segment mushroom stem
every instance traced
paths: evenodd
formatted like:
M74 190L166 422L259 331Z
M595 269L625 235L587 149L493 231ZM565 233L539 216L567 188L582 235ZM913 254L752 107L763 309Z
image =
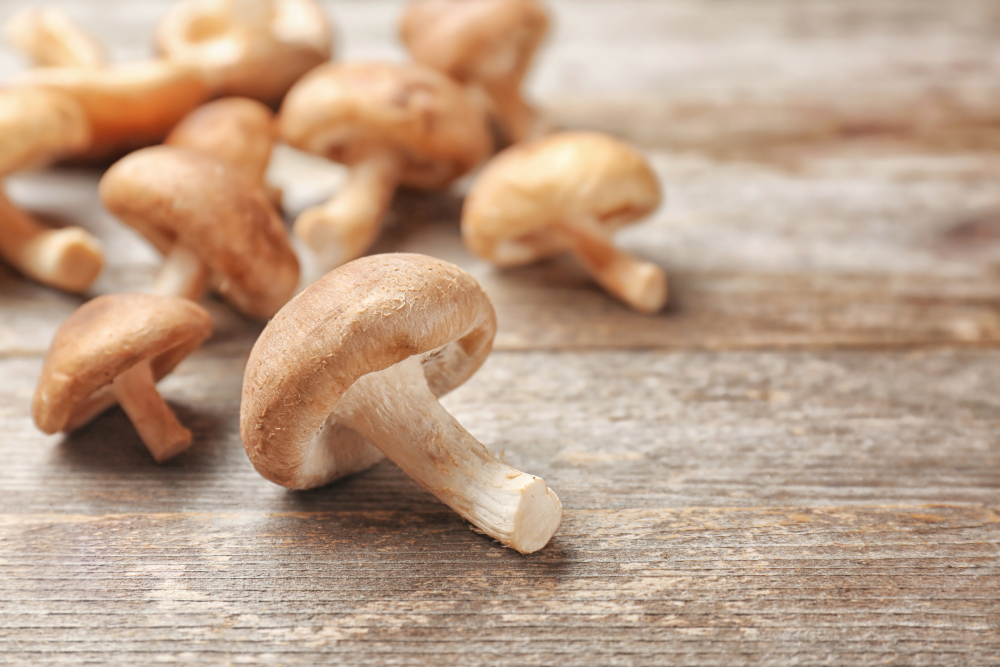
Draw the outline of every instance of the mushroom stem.
M325 271L362 256L377 238L383 216L397 187L402 170L401 157L395 151L381 150L372 153L362 160L353 164L348 183L323 205L305 210L296 220L293 231L316 253L318 262Z
M507 139L512 143L520 143L536 137L537 113L523 98L520 88L520 81L514 81L506 79L484 81L481 85L495 106L495 115Z
M148 360L145 360L116 377L113 382L113 393L135 427L141 439L157 462L162 462L182 452L190 446L192 439L191 432L182 426L156 389L154 377Z
M200 300L206 289L208 278L208 271L201 259L194 253L179 244L175 244L166 257L152 289L153 294L168 296L176 296L195 301Z
M103 267L103 257L100 243L83 229L76 227L50 229L43 226L31 216L15 206L0 191L0 257L31 279L71 292L83 292L93 283Z
M640 259L616 247L598 222L592 218L585 217L557 224L556 229L568 244L570 252L581 262L588 273L609 292L640 312L655 313L666 304L668 297L668 283L666 273L657 265Z
M543 547L555 532L561 520L562 506L556 494L539 478L519 471L500 461L462 427L440 404L427 385L420 356L413 356L384 370L366 375L356 381L338 402L336 412L337 420L365 436L412 478L485 533L522 553L531 553Z

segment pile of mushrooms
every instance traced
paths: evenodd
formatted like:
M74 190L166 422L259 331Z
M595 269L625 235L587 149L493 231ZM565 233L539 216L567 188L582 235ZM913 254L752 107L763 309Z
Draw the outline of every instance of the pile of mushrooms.
M103 294L83 304L58 328L44 363L31 407L35 422L44 433L71 432L119 404L156 462L185 452L194 439L156 390L156 383L210 337L213 322L199 301L211 290L250 319L270 319L253 348L244 375L239 427L246 454L263 477L294 490L322 486L388 459L481 531L523 554L545 547L561 522L562 504L543 479L517 470L479 444L437 401L475 374L491 351L498 321L490 300L474 278L454 265L422 255L392 254L363 257L375 241L398 186L440 190L482 166L462 209L461 230L469 249L503 268L570 252L607 291L641 312L657 312L668 298L664 270L614 247L610 234L650 213L662 200L658 180L642 154L616 139L592 132L562 133L529 142L540 134L538 115L522 97L521 86L550 21L536 0L414 0L404 12L399 31L414 63L327 63L332 53L332 26L316 0L179 0L156 27L157 59L122 65L110 65L101 44L58 10L25 10L8 21L5 35L35 66L0 94L0 177L67 158L112 165L99 181L99 197L112 216L141 233L165 258L150 294ZM0 194L0 257L26 276L66 290L85 292L102 268L100 244L82 229L47 230ZM305 261L330 272L294 296L302 271L280 211L282 194L265 179L275 142L348 166L348 182L326 202L298 214L293 229ZM490 119L511 146L495 158Z

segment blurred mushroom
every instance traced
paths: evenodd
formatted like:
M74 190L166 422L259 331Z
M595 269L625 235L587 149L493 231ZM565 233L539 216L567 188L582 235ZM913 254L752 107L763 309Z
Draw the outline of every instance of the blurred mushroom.
M71 292L85 292L98 276L103 266L103 255L100 243L86 231L78 227L50 229L41 225L33 217L17 208L0 191L0 257L27 277L47 285Z
M83 30L65 13L55 8L35 8L22 10L9 19L4 27L4 35L8 43L29 57L36 66L97 68L107 64L105 50L98 40Z
M332 56L332 26L316 0L182 0L173 5L157 26L156 41L158 50L168 60L198 68L209 83L213 96L246 96L276 106L287 91L302 75Z
M661 195L658 179L642 154L620 141L598 133L578 132L554 135L534 143L515 146L503 151L486 166L466 198L461 221L464 241L477 254L502 267L522 265L563 252L571 252L597 282L614 295L640 311L650 313L660 310L668 300L667 277L661 268L622 251L613 245L609 234L648 215L660 205Z
M119 294L99 297L86 303L65 320L57 331L45 360L32 404L33 420L43 432L69 431L84 425L117 402L121 405L154 458L161 462L185 450L191 443L191 433L179 423L156 389L155 384L211 334L211 318L202 307L184 299L151 295Z
M19 79L19 85L63 92L73 98L83 107L93 133L93 141L80 158L97 161L119 156L131 150L161 142L178 121L205 99L207 92L206 84L196 70L164 61L150 61L140 63L93 69L70 67L33 69Z
M373 63L327 64L306 75L288 94L278 117L281 137L294 147L345 164L351 168L349 183L325 204L304 211L295 222L294 233L312 247L325 270L360 256L374 243L380 229L381 220L399 184L428 189L442 188L487 158L492 147L485 115L468 99L458 85L440 73L421 66Z
M542 479L517 471L497 458L470 435L436 399L464 382L483 364L491 349L497 323L490 300L472 277L454 265L420 255L390 254L361 258L327 274L288 303L267 326L251 352L245 374L241 410L241 434L249 458L262 476L292 489L312 488L377 461L363 438L375 445L416 481L488 535L523 553L535 552L547 543L561 521L561 502Z
M274 205L280 205L281 191L266 184L265 175L270 159L276 132L273 112L263 104L250 98L232 97L212 101L193 110L174 128L165 140L164 144L200 151L230 165L245 176L249 182L263 189Z
M530 139L534 135L537 113L523 100L521 86L536 51L547 33L549 20L544 9L535 0L414 0L406 9L400 27L401 36L416 62L445 73L466 85L479 88L490 102L491 110L507 138L514 143Z
M256 318L269 318L293 295L298 280L299 268L282 222L259 188L254 187L234 168L214 158L195 151L169 146L156 146L137 151L114 164L101 179L99 191L103 203L111 213L144 235L166 258L153 292L199 300L208 285L246 315Z
M45 165L65 155L84 150L91 141L90 127L82 107L72 98L59 92L30 89L0 90L0 179L19 170ZM54 230L44 227L30 215L14 206L0 190L0 257L27 277L57 288L73 292L86 291L104 266L100 243L83 229L76 227Z

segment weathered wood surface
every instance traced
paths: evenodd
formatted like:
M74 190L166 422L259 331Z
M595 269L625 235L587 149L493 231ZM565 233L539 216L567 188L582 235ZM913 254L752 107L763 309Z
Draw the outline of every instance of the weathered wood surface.
M546 479L566 504L564 524L547 549L522 557L468 530L468 526L387 462L333 487L305 493L287 492L257 477L241 450L236 419L242 358L202 354L184 363L162 388L197 435L193 449L165 467L154 465L117 409L69 438L41 436L30 425L26 404L40 360L3 360L1 464L6 479L0 493L0 646L18 660L48 662L230 664L246 661L297 664L336 659L351 664L772 664L995 664L1000 656L1000 447L997 442L1000 356L997 352L833 353L500 353L444 403L487 446Z
M673 306L656 318L634 315L595 289L570 261L507 272L496 271L466 253L456 232L461 194L400 194L378 251L422 251L459 263L478 276L496 303L500 321L497 349L482 371L443 402L487 447L550 482L565 504L565 522L548 548L527 558L492 544L387 462L326 489L292 494L259 478L241 449L237 418L243 363L260 327L209 299L217 331L160 386L196 439L189 453L156 467L118 408L69 437L42 435L30 422L29 401L49 338L81 300L27 283L0 269L0 664L74 664L667 665L1000 665L1000 351L1000 190L1000 5L990 0L890 0L612 1L554 2L557 30L532 81L532 90L555 125L604 129L635 141L646 151L666 186L669 203L649 220L619 235L623 246L666 265L673 279ZM5 184L14 200L59 220L85 225L108 243L110 265L94 293L146 289L159 259L146 244L99 211L95 172L64 170L16 176ZM104 39L119 60L148 55L150 30L168 1L60 0L59 5ZM402 1L333 2L343 58L402 58L393 29ZM281 151L270 175L285 188L290 216L337 188L343 173ZM23 66L0 49L0 78ZM7 0L1 18L35 2Z

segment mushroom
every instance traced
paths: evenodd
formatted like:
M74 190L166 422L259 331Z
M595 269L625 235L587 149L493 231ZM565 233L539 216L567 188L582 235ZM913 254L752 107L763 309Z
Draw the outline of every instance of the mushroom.
M92 132L85 110L72 96L61 92L30 88L0 89L0 178L18 171L44 166L60 158L86 150L91 142Z
M168 146L155 146L132 153L114 164L101 179L98 192L105 207L126 224L138 230L167 258L152 292L198 300L209 285L242 312L253 318L269 318L291 297L297 285L299 268L282 221L259 189L250 184L236 169L210 156L187 149Z
M250 461L265 478L293 489L320 486L376 460L366 449L374 445L421 485L490 536L525 554L545 546L561 521L561 502L542 479L513 469L477 442L436 400L465 381L483 364L491 349L497 323L491 302L473 277L451 264L421 255L389 254L361 258L334 270L296 296L268 324L252 350L245 373L240 418L241 435Z
M571 252L594 279L615 296L641 312L652 313L660 310L667 301L667 276L660 267L624 252L613 245L609 234L649 214L660 205L661 195L658 179L641 153L620 141L598 133L576 132L558 134L536 142L509 147L492 160L484 169L465 200L462 216L462 235L467 245L478 255L502 267L522 265L563 252Z
M164 144L197 150L227 163L240 172L253 184L263 189L275 205L280 204L281 191L266 184L265 175L270 159L275 136L274 115L268 107L258 101L241 97L232 97L212 101L193 110L170 132Z
M205 99L207 92L206 84L195 69L159 60L102 68L59 67L35 69L25 73L19 81L20 85L63 92L73 98L83 107L93 133L93 142L79 157L97 161L121 155L137 148L161 142L178 121Z
M98 297L84 304L65 320L56 333L46 357L32 403L34 423L46 434L73 430L87 423L117 402L121 405L154 458L161 462L185 450L191 443L191 432L184 428L156 390L155 383L167 374L211 334L210 315L199 305L180 298L135 294L119 294Z
M78 227L69 227L61 229L50 229L43 226L31 216L13 205L4 194L0 191L0 257L27 277L47 285L71 292L85 292L98 276L103 266L103 255L100 243L86 231Z
M289 91L278 117L280 136L294 147L346 164L351 170L348 183L325 204L305 210L295 221L294 233L316 252L318 263L328 269L362 255L374 242L379 232L381 219L398 184L427 189L443 188L488 157L493 145L484 113L471 102L458 85L440 73L422 66L375 63L328 64L311 71Z
M304 73L332 57L332 30L324 11L314 0L182 0L173 5L157 26L155 39L158 50L168 60L198 68L209 82L213 96L246 96L276 106L287 91Z
M534 56L548 29L548 18L544 9L534 0L415 0L406 7L400 27L400 34L415 61L443 72L462 83L480 90L488 100L493 114L508 140L515 143L530 139L535 132L537 114L523 99L520 88Z
M15 48L21 51L39 66L73 67L96 68L106 65L105 50L99 41L76 25L70 17L60 10L53 8L24 9L9 19L4 28L5 39Z
M90 128L82 108L73 98L59 92L30 89L0 90L0 178L23 169L44 165L64 155L83 150L89 145L91 136ZM27 277L57 288L73 292L84 292L102 270L103 260L100 243L83 229L76 227L54 230L46 228L28 214L14 206L0 190L0 257Z

